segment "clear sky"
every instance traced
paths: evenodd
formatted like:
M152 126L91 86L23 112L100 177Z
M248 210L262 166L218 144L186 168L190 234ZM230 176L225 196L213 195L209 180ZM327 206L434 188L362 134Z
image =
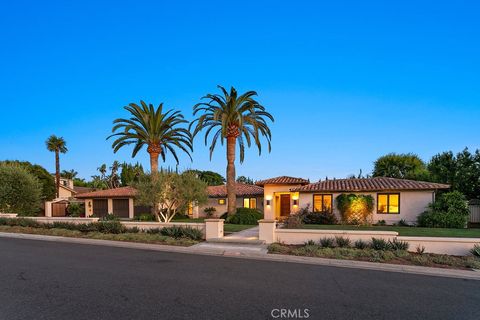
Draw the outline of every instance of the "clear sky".
M181 110L191 120L192 107L204 93L217 91L216 85L235 86L239 91L254 90L259 93L259 99L275 117L272 153L260 156L254 149L247 153L245 164L237 166L237 173L257 179L280 175L300 176L314 180L327 176L340 178L359 171L370 172L375 158L389 152L414 152L427 160L436 153L447 150L459 151L465 147L480 148L480 3L476 1L328 1L199 1L19 1L3 1L0 5L0 76L1 126L0 159L20 159L43 165L50 171L54 171L54 156L46 150L44 142L51 133L63 136L68 144L69 152L61 158L62 169L76 169L82 177L89 178L101 163L110 164L113 160L142 162L148 167L147 153L143 152L132 161L130 147L114 155L106 138L110 133L112 120L126 115L122 106L142 99L155 104L164 102L167 107ZM207 169L224 173L226 165L225 150L219 147L210 163L207 148L197 138L192 162L182 155L180 168ZM175 166L171 156L165 165Z

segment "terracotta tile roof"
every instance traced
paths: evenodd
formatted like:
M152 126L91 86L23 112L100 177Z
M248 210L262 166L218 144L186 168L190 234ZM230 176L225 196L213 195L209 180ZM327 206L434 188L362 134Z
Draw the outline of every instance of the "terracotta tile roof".
M450 188L450 185L427 182L381 177L374 177L376 178L354 179L346 179L326 180L291 189L291 191L310 192L344 192L367 191L380 191L411 190L427 190L446 189Z
M77 194L81 194L89 192L92 192L96 190L95 188L86 187L82 187L74 186L74 190L76 193Z
M294 177L285 176L282 176L278 177L262 180L256 182L256 185L261 186L263 186L269 184L281 184L285 185L292 184L299 184L304 185L310 183L310 181L306 179Z
M125 198L130 198L135 196L136 194L136 190L132 187L121 187L121 188L102 190L101 190L90 192L79 194L75 197L78 198L120 198L118 197Z
M263 196L264 192L263 188L258 186L240 183L236 183L236 196ZM216 198L223 197L227 197L227 190L226 185L221 185L217 186L211 186L207 187L207 192L209 197Z

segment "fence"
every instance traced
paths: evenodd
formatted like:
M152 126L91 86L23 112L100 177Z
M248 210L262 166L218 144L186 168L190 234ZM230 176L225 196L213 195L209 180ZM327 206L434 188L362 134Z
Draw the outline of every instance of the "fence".
M469 205L470 214L469 218L469 222L472 223L480 223L480 205Z

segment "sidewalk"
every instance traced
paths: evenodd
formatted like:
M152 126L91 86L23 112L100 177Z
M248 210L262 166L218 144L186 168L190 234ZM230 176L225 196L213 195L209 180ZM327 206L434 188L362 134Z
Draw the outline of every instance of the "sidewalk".
M297 263L313 265L371 270L389 272L394 272L414 274L430 276L435 276L474 280L480 280L480 271L474 271L447 269L424 267L399 265L357 261L328 259L285 255L267 254L266 251L245 248L245 244L236 247L228 246L230 249L223 250L216 248L210 248L197 245L190 247L183 247L114 241L87 239L25 234L7 233L0 233L0 238L8 238L45 241L89 245L95 245L134 249L191 254L228 257L277 262L290 263Z

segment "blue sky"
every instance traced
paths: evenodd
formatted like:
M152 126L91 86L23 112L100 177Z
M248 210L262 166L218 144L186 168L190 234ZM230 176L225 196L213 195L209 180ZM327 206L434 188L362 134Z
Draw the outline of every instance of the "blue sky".
M192 107L205 93L216 91L216 85L234 86L239 90L257 90L260 100L275 117L272 153L261 156L253 149L248 153L244 164L237 167L237 173L258 179L279 175L301 176L315 180L326 177L344 177L361 169L368 174L376 157L389 152L413 152L426 159L441 151L480 148L480 60L480 4L475 1L401 1L338 1L327 3L316 1L167 1L84 1L72 2L4 1L0 6L0 97L2 114L0 159L21 159L40 164L54 171L54 157L45 149L44 141L52 133L63 136L67 141L70 152L62 157L62 169L76 169L82 177L89 178L101 163L110 163L114 160L149 162L145 151L132 161L129 148L114 155L106 138L110 134L112 120L126 115L122 106L142 100L180 110L190 119ZM226 165L224 149L219 148L211 162L201 139L196 139L193 163L181 156L180 168L210 169L224 174ZM168 159L165 166L174 166L173 158Z

